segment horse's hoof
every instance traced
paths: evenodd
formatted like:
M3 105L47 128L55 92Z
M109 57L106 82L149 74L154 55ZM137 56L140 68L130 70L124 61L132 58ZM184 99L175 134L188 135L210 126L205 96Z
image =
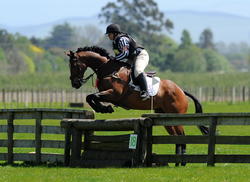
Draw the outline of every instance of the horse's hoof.
M186 162L182 162L181 165L182 166L186 166Z
M102 113L102 110L94 108L96 109L93 110L97 113Z
M113 113L114 111L112 107L113 106L108 105L110 106L107 106L107 112L109 113Z

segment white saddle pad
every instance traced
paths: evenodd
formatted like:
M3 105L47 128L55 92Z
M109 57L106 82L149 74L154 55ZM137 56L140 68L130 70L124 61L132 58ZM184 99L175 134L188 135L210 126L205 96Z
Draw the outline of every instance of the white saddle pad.
M158 77L146 77L147 84L148 90L148 94L151 96L155 96L158 92L160 84L160 78ZM131 80L130 84L134 86L134 88L136 91L140 91L140 87L138 85L134 85Z

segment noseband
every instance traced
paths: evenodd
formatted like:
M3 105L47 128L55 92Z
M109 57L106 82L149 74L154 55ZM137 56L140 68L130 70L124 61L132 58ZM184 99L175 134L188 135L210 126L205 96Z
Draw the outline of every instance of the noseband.
M84 78L79 78L79 80L81 84L85 84L91 77L92 79L92 84L93 82L93 78L94 74L98 75L98 72L100 69L106 62L105 62L101 64L98 68L94 69L94 72L86 77L87 78L82 77Z

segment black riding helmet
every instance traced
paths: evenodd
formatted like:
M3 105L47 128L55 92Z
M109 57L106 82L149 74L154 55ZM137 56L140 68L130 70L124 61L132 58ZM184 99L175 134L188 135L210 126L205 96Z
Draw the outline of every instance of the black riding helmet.
M121 33L121 30L119 25L117 24L109 24L111 25L107 26L106 30L106 34L113 33Z

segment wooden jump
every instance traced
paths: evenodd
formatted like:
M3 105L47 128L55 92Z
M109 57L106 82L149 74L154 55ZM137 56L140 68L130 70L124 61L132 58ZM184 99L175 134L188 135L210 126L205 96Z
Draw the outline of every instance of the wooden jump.
M71 151L71 155L65 156L65 163L71 166L92 167L101 167L114 166L118 167L125 166L123 167L139 166L143 163L147 146L145 140L147 135L143 129L145 124L148 120L147 118L133 118L131 119L100 120L78 119L65 119L61 122L61 126L67 131L72 134L72 146ZM129 148L129 142L131 134L135 134L137 137L137 143L134 150ZM113 131L129 131L129 134L117 134L115 135L109 134ZM94 131L103 131L102 133L108 132L108 135L94 135ZM67 141L68 149L71 147L69 145L71 142ZM69 135L67 138L68 140L71 138ZM82 136L84 136L84 141L82 141Z

